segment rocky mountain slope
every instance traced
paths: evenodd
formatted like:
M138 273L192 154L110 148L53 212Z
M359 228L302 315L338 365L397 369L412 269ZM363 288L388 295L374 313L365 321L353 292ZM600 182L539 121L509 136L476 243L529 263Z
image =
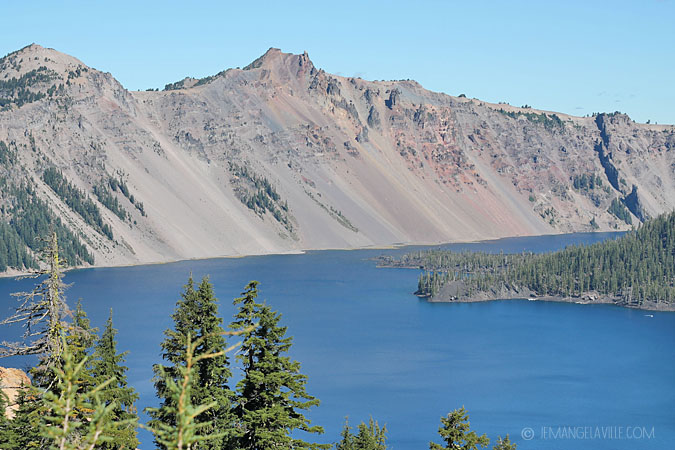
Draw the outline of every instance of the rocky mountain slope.
M180 80L161 91L129 92L112 77L54 50L32 45L0 59L0 185L2 192L0 232L0 268L30 265L39 245L35 238L51 227L58 231L70 264L113 265L220 256L407 243L426 243L576 231L626 229L647 217L675 209L675 127L638 124L622 113L604 114L583 118L429 92L413 81L374 82L332 75L314 67L307 54L295 55L272 49L243 69L230 69L208 78Z

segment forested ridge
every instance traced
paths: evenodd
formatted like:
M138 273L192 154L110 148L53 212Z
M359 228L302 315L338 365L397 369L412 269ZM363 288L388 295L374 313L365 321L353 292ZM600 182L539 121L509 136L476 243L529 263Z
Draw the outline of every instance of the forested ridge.
M42 250L45 244L41 237L48 235L53 230L58 236L62 258L67 265L78 265L84 263L94 264L94 259L80 239L79 235L74 232L59 218L53 212L46 201L40 198L33 181L16 175L22 170L17 155L23 149L14 142L6 143L0 140L0 273L10 268L22 271L28 269L37 269L37 264L34 255Z
M648 221L638 229L626 233L623 237L586 246L570 246L560 251L543 254L524 253L516 254L490 254L482 252L455 252L443 250L432 250L409 253L397 260L382 260L383 265L418 267L423 269L418 281L417 295L429 297L444 295L456 299L469 298L479 293L523 292L529 290L538 296L567 297L575 298L585 296L591 300L604 296L617 303L629 306L643 307L647 304L658 305L673 305L675 301L675 211ZM456 287L454 293L450 286Z
M113 236L112 230L109 224L104 223L98 206L82 191L75 186L56 168L50 167L44 170L42 178L45 183L72 209L78 213L85 221L89 225L112 240Z

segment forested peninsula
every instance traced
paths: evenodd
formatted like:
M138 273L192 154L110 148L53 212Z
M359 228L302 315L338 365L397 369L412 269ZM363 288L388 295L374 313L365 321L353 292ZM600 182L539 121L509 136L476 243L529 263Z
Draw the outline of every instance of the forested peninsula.
M548 253L490 254L482 252L455 252L439 249L407 253L399 259L380 257L380 266L421 268L416 295L433 301L460 302L521 298L582 303L609 303L642 309L675 311L675 211L650 220L640 227L617 239L586 246L570 246L560 251Z

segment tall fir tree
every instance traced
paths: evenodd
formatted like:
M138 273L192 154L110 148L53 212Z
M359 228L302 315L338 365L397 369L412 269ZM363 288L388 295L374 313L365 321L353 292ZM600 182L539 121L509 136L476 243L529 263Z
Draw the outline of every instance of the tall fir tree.
M438 431L446 445L444 446L431 441L429 445L430 450L477 450L479 445L482 448L489 446L489 440L485 434L478 436L476 432L470 430L470 424L468 414L464 406L447 414L447 416L441 418L441 425Z
M516 450L517 446L516 444L511 442L508 433L505 438L499 437L497 442L493 448L493 450Z
M371 418L368 424L361 422L358 427L358 432L355 436L352 432L352 429L346 420L341 435L341 440L335 444L335 450L386 450L386 426L380 427L378 423Z
M110 419L124 422L123 426L113 429L110 441L101 443L99 448L103 450L108 449L135 449L138 445L136 426L138 418L134 403L139 398L133 387L128 385L126 374L128 368L123 365L128 352L118 353L116 338L117 330L113 328L112 309L102 334L94 348L90 371L93 381L92 386L102 384L109 380L113 380L99 392L99 400L106 405L114 404L110 413Z
M234 305L239 305L239 309L231 326L232 330L252 330L243 334L243 341L237 358L242 363L243 377L237 386L237 403L235 409L238 437L237 448L251 450L276 448L283 449L328 448L328 445L321 445L307 442L292 436L293 430L301 430L310 433L323 433L323 428L319 426L312 426L309 420L301 412L319 404L319 400L308 394L305 388L307 377L300 373L300 364L283 355L291 348L292 337L284 337L288 328L279 326L281 315L271 310L269 306L256 302L258 281L252 281L247 286L241 297L234 300Z
M161 345L163 358L168 364L154 366L156 392L161 401L161 407L148 412L152 418L149 424L152 428L159 428L161 423L170 426L176 426L176 405L167 383L167 378L177 383L181 376L180 367L185 363L187 355L187 337L190 336L193 342L200 342L195 351L195 355L223 352L220 356L202 359L195 363L195 376L190 393L192 405L215 403L216 404L196 417L195 423L205 425L200 427L200 432L207 435L217 432L224 432L220 438L200 442L197 447L201 450L213 450L228 449L232 447L234 417L231 409L233 393L228 384L231 373L229 366L229 360L225 352L227 346L222 325L222 320L218 315L218 307L212 286L207 277L203 278L198 288L195 289L193 278L190 276L172 317L174 321L174 328L165 331L165 338ZM156 440L158 447L164 449L164 445Z
M88 355L93 346L96 341L97 328L92 328L88 317L82 306L82 301L80 298L73 313L72 322L68 329L68 333L66 337L67 343L71 346L74 356L77 360L83 359L85 355Z
M72 323L69 324L66 339L76 361L80 361L90 355L96 341L98 329L92 328L88 317L82 306L82 302L80 298L73 313ZM90 369L90 367L86 367L81 374L81 379L80 390L83 391L93 388L95 381Z

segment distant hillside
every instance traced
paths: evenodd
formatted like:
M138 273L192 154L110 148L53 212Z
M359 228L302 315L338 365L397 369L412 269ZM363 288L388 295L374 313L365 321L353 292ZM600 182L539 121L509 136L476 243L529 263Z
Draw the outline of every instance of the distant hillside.
M34 265L40 237L51 227L58 231L69 263L77 265L113 265L221 256L406 243L429 243L575 231L626 229L675 207L675 127L638 124L620 112L583 118L429 92L413 81L374 82L331 75L315 67L307 55L293 55L272 49L243 69L229 69L202 79L188 78L166 86L164 91L129 92L112 77L54 50L31 45L0 59L0 234L0 270Z
M560 251L544 254L488 254L480 252L455 253L450 251L432 250L408 254L397 260L382 260L382 266L420 267L426 270L420 275L416 294L437 301L475 301L497 299L530 297L591 303L599 302L651 309L664 309L675 310L675 211L649 220L637 230L629 232L621 238L585 246L572 246Z

